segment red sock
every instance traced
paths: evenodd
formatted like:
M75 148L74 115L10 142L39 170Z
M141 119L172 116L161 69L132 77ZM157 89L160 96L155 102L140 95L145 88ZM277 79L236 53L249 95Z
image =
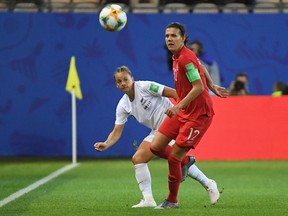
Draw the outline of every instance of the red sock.
M169 170L168 180L169 190L169 194L167 200L171 201L176 203L180 184L182 175L181 162L181 160L170 154L168 158Z
M190 160L189 158L190 157L186 155L181 162L181 164L182 166L188 164Z

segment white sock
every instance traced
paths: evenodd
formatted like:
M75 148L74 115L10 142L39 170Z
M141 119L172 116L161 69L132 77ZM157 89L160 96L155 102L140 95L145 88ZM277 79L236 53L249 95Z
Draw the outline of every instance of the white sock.
M144 200L154 200L152 193L151 182L151 177L149 169L147 163L142 163L140 164L134 165L135 169L135 175L139 188L142 193Z
M188 175L196 180L206 189L207 189L208 182L211 180L208 178L207 177L197 166L193 164L193 165L189 167L188 171Z

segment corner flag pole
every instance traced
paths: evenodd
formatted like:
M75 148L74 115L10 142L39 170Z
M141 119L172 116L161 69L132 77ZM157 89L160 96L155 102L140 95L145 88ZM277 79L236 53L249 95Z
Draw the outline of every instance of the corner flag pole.
M66 85L66 89L70 94L71 92L72 110L72 162L73 164L77 163L77 122L76 118L77 116L76 103L76 99L77 97L80 101L83 98L82 93L80 86L80 82L77 71L76 67L75 58L73 55L71 58L69 72L67 81Z
M73 164L77 163L77 115L76 117L77 112L76 107L76 103L75 88L73 88L72 91L71 97L72 105L71 103L72 111L72 162Z

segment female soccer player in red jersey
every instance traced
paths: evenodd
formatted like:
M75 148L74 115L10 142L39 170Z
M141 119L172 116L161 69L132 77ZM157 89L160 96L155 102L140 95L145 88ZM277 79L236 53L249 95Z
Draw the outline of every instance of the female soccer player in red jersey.
M168 177L169 193L168 197L156 208L160 209L173 208L178 208L178 193L182 175L181 164L182 160L190 149L195 149L212 122L214 113L212 101L210 96L205 77L205 72L201 64L194 53L189 49L185 45L187 38L185 26L179 23L171 23L166 27L165 34L166 46L172 54L173 63L174 83L178 98L176 105L167 109L165 113L168 117L165 118L151 144L150 149L156 156L168 158L164 149L173 138L176 142L172 147L171 153L168 155L169 173ZM218 201L220 194L215 194Z

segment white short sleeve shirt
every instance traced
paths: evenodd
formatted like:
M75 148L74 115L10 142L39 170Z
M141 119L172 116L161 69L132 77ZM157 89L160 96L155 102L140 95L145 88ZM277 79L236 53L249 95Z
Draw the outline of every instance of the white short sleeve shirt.
M173 106L172 102L167 98L162 96L163 91L164 89L164 85L155 82L149 81L135 81L134 85L135 95L135 99L131 102L126 94L122 97L118 103L116 110L116 117L115 124L125 124L129 116L134 117L139 123L144 125L153 130L157 130L162 122L166 116L164 113L168 107Z

